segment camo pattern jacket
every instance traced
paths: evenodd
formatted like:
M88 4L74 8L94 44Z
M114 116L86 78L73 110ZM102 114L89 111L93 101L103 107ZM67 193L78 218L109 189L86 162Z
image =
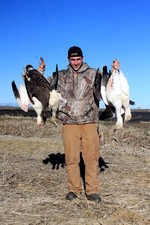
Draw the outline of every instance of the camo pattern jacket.
M61 93L62 97L66 99L67 101L67 105L60 110L64 112L58 113L58 117L63 123L64 124L77 124L96 123L98 120L99 102L96 98L94 94L94 83L97 70L89 67L87 63L83 63L79 70L77 72L73 70L71 66L69 64L66 70L63 70L59 71L57 90ZM50 81L51 77L47 79Z

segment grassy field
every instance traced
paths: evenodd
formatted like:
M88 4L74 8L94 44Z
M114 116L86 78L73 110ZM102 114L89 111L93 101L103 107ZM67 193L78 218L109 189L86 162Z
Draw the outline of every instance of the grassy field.
M66 179L66 169L65 165L63 144L61 134L61 123L56 127L48 120L46 124L38 130L35 117L28 117L1 115L0 118L0 215L0 224L3 225L84 225L150 225L150 122L130 122L125 125L124 129L114 132L114 121L106 122L100 122L99 127L101 144L100 149L101 154L99 179L100 189L102 200L100 204L90 202L85 198L84 189L80 198L72 202L65 200L65 196L67 192Z

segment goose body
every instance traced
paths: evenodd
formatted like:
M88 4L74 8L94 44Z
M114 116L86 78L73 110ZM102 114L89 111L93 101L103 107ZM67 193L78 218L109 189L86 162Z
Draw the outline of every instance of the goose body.
M112 73L108 75L108 74L105 69L105 71L102 75L101 88L101 95L102 99L107 107L102 116L103 118L105 113L108 115L111 115L112 117L116 116L117 120L116 125L116 129L119 129L123 127L123 121L122 114L125 114L124 119L125 122L130 120L131 118L131 111L129 106L132 101L130 101L130 94L129 85L127 80L122 71L121 71L117 68L113 68Z
M20 85L18 89L17 87L14 80L12 83L12 87L14 95L21 109L27 112L30 104L35 111L37 115L37 123L39 126L43 122L45 123L46 120L49 115L53 118L52 120L56 125L56 115L59 110L62 106L66 104L66 100L62 98L61 94L59 93L55 90L57 82L58 76L58 67L56 67L56 69L55 78L53 82L53 86L51 85L41 72L35 69L30 65L26 65L23 76L24 80L24 84L20 84ZM45 70L45 65L44 68Z

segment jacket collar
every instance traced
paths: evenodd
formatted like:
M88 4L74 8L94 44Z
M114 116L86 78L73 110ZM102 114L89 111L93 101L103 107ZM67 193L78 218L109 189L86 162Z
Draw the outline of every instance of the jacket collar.
M68 70L74 72L72 71L79 73L81 73L85 71L90 68L88 64L84 62L81 66L78 71L74 71L72 67L69 65L67 67Z

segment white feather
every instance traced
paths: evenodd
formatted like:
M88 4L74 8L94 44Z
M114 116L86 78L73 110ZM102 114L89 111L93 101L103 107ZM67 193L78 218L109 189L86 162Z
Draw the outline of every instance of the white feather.
M123 125L123 120L121 116L124 112L125 114L125 121L127 121L131 119L131 111L129 107L129 97L130 99L129 87L128 83L124 75L121 71L119 72L118 70L114 70L111 76L108 81L108 83L103 85L103 83L102 81L101 93L103 100L106 105L113 105L115 108L116 112L115 112L117 119L116 125L116 129L120 129Z
M20 106L23 111L27 112L28 110L28 109L30 102L26 89L25 85L24 84L20 84L19 89L20 98L17 98L18 105Z
M129 86L127 80L121 70L120 73L120 83L122 92L126 95L129 95Z

